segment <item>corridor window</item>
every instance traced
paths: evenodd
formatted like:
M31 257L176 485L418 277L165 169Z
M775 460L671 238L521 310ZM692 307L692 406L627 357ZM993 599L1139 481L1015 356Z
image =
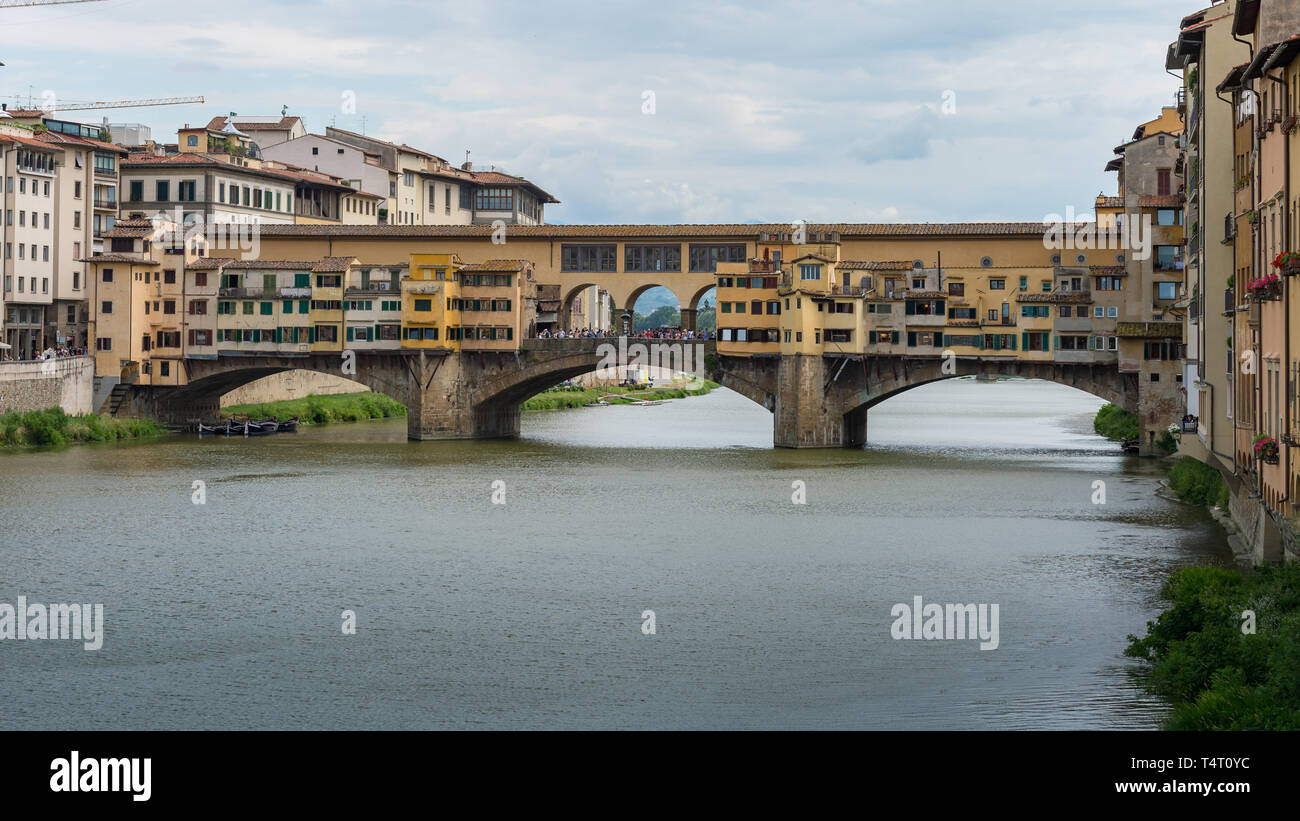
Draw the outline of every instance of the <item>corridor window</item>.
M626 245L624 270L630 272L650 272L657 271L680 272L681 268L681 245Z
M800 279L805 281L821 279L822 266L819 264L800 264Z
M689 249L689 272L715 273L717 262L745 262L745 244L714 245L692 244Z
M475 206L476 210L485 211L513 211L513 190L508 188L486 188L476 191Z
M616 256L616 245L562 245L561 250L561 271L580 271L613 272L617 271Z

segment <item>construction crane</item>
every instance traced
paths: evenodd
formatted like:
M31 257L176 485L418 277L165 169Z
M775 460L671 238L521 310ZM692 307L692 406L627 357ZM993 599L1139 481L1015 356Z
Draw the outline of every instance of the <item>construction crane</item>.
M34 6L53 5L92 2L101 2L104 0L0 0L0 8L10 8Z
M190 97L153 98L107 101L57 103L54 107L54 111L91 110L118 108L127 108L172 105L197 103L201 104L205 102L204 96L192 96ZM11 98L20 102L25 98L19 95L15 95ZM60 0L64 2L72 2L75 0ZM29 106L33 101L27 98Z

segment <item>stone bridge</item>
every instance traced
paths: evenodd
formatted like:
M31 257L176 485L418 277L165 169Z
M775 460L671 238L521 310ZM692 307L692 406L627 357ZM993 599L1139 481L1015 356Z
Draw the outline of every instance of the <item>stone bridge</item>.
M1074 387L1136 412L1139 404L1139 374L1119 371L1115 365L1026 361L1004 358L956 357L946 366L940 356L785 356L774 354L719 356L714 342L603 338L599 339L525 340L518 351L496 352L406 351L356 351L350 373L342 352L301 354L224 353L213 359L186 359L188 385L174 388L135 388L121 412L155 416L175 425L218 418L220 396L234 388L276 372L295 369L314 370L350 378L408 406L408 437L418 440L518 437L522 401L566 379L616 364L659 366L701 374L761 405L774 413L774 445L793 448L857 447L865 443L868 411L875 405L910 388L957 376L986 375L1044 379Z

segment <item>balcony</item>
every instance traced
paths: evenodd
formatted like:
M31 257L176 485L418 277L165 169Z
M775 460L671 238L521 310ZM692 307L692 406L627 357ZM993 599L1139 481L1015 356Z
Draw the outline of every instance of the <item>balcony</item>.
M310 298L311 294L311 288L300 286L286 286L277 289L277 296L281 298L295 299L306 298Z
M1235 222L1233 214L1230 212L1224 217L1224 238L1221 244L1232 244L1235 240Z
M221 287L218 293L220 297L254 299L261 299L265 290L261 288L247 288ZM309 294L311 289L307 289Z
M401 288L390 281L374 281L367 283L363 283L359 286L349 286L344 290L348 294L381 293L399 293Z
M118 202L115 198L99 197L95 197L93 201L93 205L95 208L116 210L118 206Z
M1230 315L1234 313L1236 309L1235 293L1233 288L1228 288L1224 290L1225 306L1222 315Z

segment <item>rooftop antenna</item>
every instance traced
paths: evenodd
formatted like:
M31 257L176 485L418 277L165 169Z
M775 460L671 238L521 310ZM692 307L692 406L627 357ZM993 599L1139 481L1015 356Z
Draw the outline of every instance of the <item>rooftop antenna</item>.
M287 105L282 105L281 117L282 116L283 117L287 115Z

